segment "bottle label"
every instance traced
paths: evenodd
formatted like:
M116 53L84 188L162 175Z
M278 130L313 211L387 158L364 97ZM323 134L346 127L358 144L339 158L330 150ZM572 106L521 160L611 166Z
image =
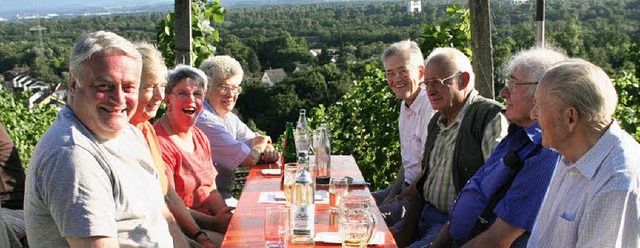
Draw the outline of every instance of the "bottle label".
M296 235L311 235L313 229L314 221L315 209L315 205L311 204L312 205L294 205L293 234Z

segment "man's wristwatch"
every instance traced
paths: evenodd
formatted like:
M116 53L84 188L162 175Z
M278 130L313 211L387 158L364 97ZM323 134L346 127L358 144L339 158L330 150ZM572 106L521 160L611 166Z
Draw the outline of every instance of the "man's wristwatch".
M260 161L262 157L262 152L256 148L252 148L250 153L253 157L257 158L256 161L256 163Z
M200 229L192 235L191 238L192 239L196 241L197 241L198 237L204 234L207 238L208 240L208 237L205 232L201 229Z

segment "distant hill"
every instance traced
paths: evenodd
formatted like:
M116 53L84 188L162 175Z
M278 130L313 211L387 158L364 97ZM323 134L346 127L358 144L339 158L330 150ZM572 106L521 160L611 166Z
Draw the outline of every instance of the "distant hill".
M70 16L83 15L100 15L118 13L145 12L154 11L167 11L173 9L174 0L0 0L0 20L4 20L27 19L34 18L38 15L42 17ZM305 4L333 2L362 2L385 1L402 1L400 0L219 0L224 7L240 7L255 6Z

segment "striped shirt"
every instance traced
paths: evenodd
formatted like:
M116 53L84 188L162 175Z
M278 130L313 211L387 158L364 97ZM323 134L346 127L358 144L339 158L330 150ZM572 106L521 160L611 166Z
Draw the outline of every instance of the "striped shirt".
M461 123L470 104L475 102L477 98L478 92L474 90L469 96L462 109L452 123L447 123L446 117L441 115L437 121L440 131L437 136L429 160L429 173L425 181L423 195L424 199L429 202L439 210L445 213L448 213L456 196L452 175L453 167L454 153ZM484 132L481 146L484 160L486 160L501 140L507 135L508 125L507 120L503 114L499 113L488 124Z
M399 121L399 129L401 149L402 162L404 169L404 177L405 183L410 184L419 176L422 170L421 162L424 149L424 142L426 141L428 124L432 117L436 112L432 107L429 101L425 90L421 87L420 92L413 103L409 106L402 100Z
M640 247L640 160L640 145L614 121L596 144L575 163L571 163L563 157L557 166L529 240L528 247Z

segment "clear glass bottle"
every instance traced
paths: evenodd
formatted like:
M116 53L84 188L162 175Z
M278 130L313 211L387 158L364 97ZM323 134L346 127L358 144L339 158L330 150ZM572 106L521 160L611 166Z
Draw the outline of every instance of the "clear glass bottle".
M296 139L297 151L306 151L307 153L310 151L311 143L311 138L309 132L309 128L305 109L300 109L300 111L298 121L296 125Z
M308 244L314 242L314 233L315 229L314 225L315 221L315 188L314 181L309 169L308 153L305 151L298 152L298 162L299 170L296 174L293 196L290 213L291 225L291 242L298 244Z
M322 123L318 135L318 140L315 148L315 168L316 184L321 185L328 185L331 175L331 148L329 135L326 124Z

